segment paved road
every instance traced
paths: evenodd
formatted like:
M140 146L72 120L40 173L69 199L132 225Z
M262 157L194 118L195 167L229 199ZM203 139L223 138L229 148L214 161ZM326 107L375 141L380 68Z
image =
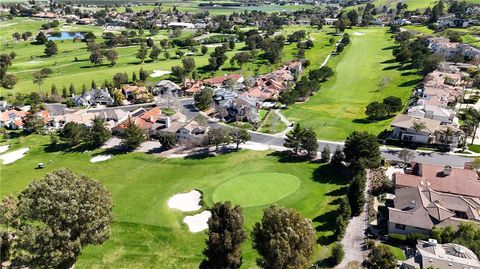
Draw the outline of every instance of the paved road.
M416 151L414 161L425 163L441 165L449 165L455 167L464 167L465 162L471 161L471 158L450 154L433 152L422 152ZM284 137L250 131L251 137L250 141L276 147L282 147L285 141ZM188 119L192 119L200 113L193 104L193 98L189 98L187 99L181 99L181 112L185 114ZM398 157L398 153L401 149L394 149L385 147L381 147L382 157L388 160L400 160ZM343 142L323 141L318 142L320 152L327 145L333 153L337 146L343 147ZM209 123L211 128L217 128L221 126L221 123Z
M469 162L473 159L462 156L450 154L433 152L422 152L416 151L415 154L414 161L425 163L441 165L449 165L455 167L464 167L465 162ZM250 132L251 136L251 141L254 142L268 145L270 146L283 147L285 139L281 137L277 137L273 135L265 134L257 132ZM381 151L382 157L388 160L400 160L398 157L398 153L401 149L393 149L382 146ZM318 141L319 151L323 150L324 146L328 146L332 152L337 146L343 147L343 142L322 141Z

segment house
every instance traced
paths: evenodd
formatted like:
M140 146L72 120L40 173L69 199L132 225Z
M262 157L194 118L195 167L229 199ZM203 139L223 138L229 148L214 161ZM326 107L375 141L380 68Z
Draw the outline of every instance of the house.
M394 173L394 180L397 188L417 187L422 186L427 186L433 190L441 192L480 198L480 180L477 174L477 172L471 169L457 168L421 163L412 163L410 168L406 169L404 173Z
M5 111L0 114L0 127L3 128L10 129L14 130L23 128L24 122L23 120L26 115L26 112L21 110L10 109Z
M125 119L112 129L112 132L122 134L127 126L129 120L134 124L144 131L148 137L155 135L155 130L153 127L157 120L163 116L161 109L157 107L155 107L148 110L144 108L139 108L135 110L130 112L126 119Z
M430 239L427 241L419 240L416 247L416 251L414 256L403 262L400 268L407 269L412 269L419 268L423 269L432 268L441 268L464 269L480 269L480 263L475 253L469 249L461 245L452 243L440 244L434 239Z
M467 28L469 27L469 20L465 19L456 18L455 15L448 15L450 16L445 16L438 19L438 21L437 21L440 26L450 28L448 27Z
M191 29L195 29L195 25L193 23L179 22L171 22L166 25L170 28L176 28Z
M446 38L438 37L428 38L429 44L429 48L435 53L442 55L446 59L450 59L458 55L472 59L480 56L480 49L478 49L469 45L455 42L450 42L450 40Z
M6 111L9 107L9 106L8 102L4 100L0 100L0 112L2 112Z
M183 89L185 94L189 96L195 95L196 94L200 92L203 87L203 82L199 80L197 81L193 79L190 79L186 78L184 84Z
M436 120L441 122L441 124L454 124L458 125L458 118L455 116L456 114L452 109L439 107L439 106L430 105L426 103L425 104L416 106L409 108L407 114L410 116L418 118L426 118Z
M83 94L79 96L73 96L72 99L73 103L77 106L88 106L105 105L109 106L113 105L114 101L114 100L109 93L107 89L90 89L92 90L86 92Z
M189 122L189 123L178 129L176 133L177 141L182 142L200 142L203 138L208 129L208 126L204 126L193 120Z
M434 227L445 227L450 225L457 226L466 221L471 221L480 225L480 198L476 197L471 197L434 191L429 186L420 186L416 187L412 187L396 189L393 201L393 207L389 207L388 234L403 234L418 233L429 234Z
M91 25L95 24L96 20L95 18L82 18L77 21L77 24L84 25Z
M148 91L145 87L141 86L131 85L123 85L122 90L122 92L127 100L132 101L135 103L145 103L153 101L153 97Z
M166 93L170 93L174 95L180 95L181 88L176 84L173 82L169 80L162 80L157 83L155 89L154 87L153 94L156 95L162 95Z
M456 147L463 142L463 131L452 125L441 125L441 121L427 118L421 118L410 116L411 115L400 114L395 117L391 124L393 130L391 138L402 141L426 144L440 144L447 145L450 147Z
M60 17L55 13L51 12L38 12L40 13L33 14L32 17L37 18L52 19L50 20L57 19Z
M225 81L229 79L233 80L233 82L234 84L243 83L244 79L243 75L239 74L225 74L227 75L214 77L208 79L204 79L203 82L206 86L207 85L214 87L219 87L223 85Z

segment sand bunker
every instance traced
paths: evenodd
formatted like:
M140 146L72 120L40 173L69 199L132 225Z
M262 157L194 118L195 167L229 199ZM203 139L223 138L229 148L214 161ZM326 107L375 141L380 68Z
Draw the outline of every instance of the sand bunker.
M164 75L170 74L172 72L170 71L158 70L154 70L152 74L149 76L154 77L160 77Z
M0 147L0 153L6 152L8 150L9 146L10 145L3 145L1 146Z
M360 32L354 32L353 35L360 36L364 35L366 33Z
M245 143L240 145L240 148L245 149L253 150L258 151L264 151L269 149L269 146L265 144L262 144L254 142L247 142Z
M24 157L26 152L30 151L29 150L29 148L24 148L1 155L0 154L0 158L3 162L3 164L9 164L14 162Z
M208 221L212 215L210 211L206 210L196 215L185 217L183 221L188 225L190 232L195 233L208 229Z
M96 156L90 159L90 162L94 163L99 162L105 161L112 158L112 155L99 155L97 156Z
M173 196L168 200L168 204L169 208L179 209L180 210L184 212L195 211L199 210L201 207L200 203L202 194L198 191L197 190L193 190L187 193L180 193Z
M214 43L216 44L212 44L204 45L208 48L212 48L219 47L223 45L222 43Z

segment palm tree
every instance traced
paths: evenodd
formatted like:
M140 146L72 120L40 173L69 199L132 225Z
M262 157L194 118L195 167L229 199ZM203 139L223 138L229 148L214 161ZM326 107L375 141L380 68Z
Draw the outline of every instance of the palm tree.
M440 131L444 138L442 142L444 145L449 144L449 143L451 139L450 139L455 133L455 131L450 127L448 127L444 130Z
M479 123L480 123L480 114L477 110L472 107L467 107L469 108L462 109L464 116L463 128L471 130L471 129L473 125L473 132L471 144L473 144Z
M425 124L423 122L419 121L414 121L413 123L412 130L413 128L416 132L417 133L421 131L426 128Z

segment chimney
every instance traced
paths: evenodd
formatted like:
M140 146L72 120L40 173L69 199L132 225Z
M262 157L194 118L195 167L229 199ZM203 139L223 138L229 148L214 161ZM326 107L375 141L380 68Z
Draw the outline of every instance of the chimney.
M438 243L436 239L428 239L428 245L433 246L437 246Z
M448 176L450 175L452 171L452 167L448 165L444 167L443 174L444 176Z
M166 117L165 124L166 128L170 127L171 123L171 118L170 117Z
M153 116L149 116L148 119L148 121L153 123L154 121L154 117Z

